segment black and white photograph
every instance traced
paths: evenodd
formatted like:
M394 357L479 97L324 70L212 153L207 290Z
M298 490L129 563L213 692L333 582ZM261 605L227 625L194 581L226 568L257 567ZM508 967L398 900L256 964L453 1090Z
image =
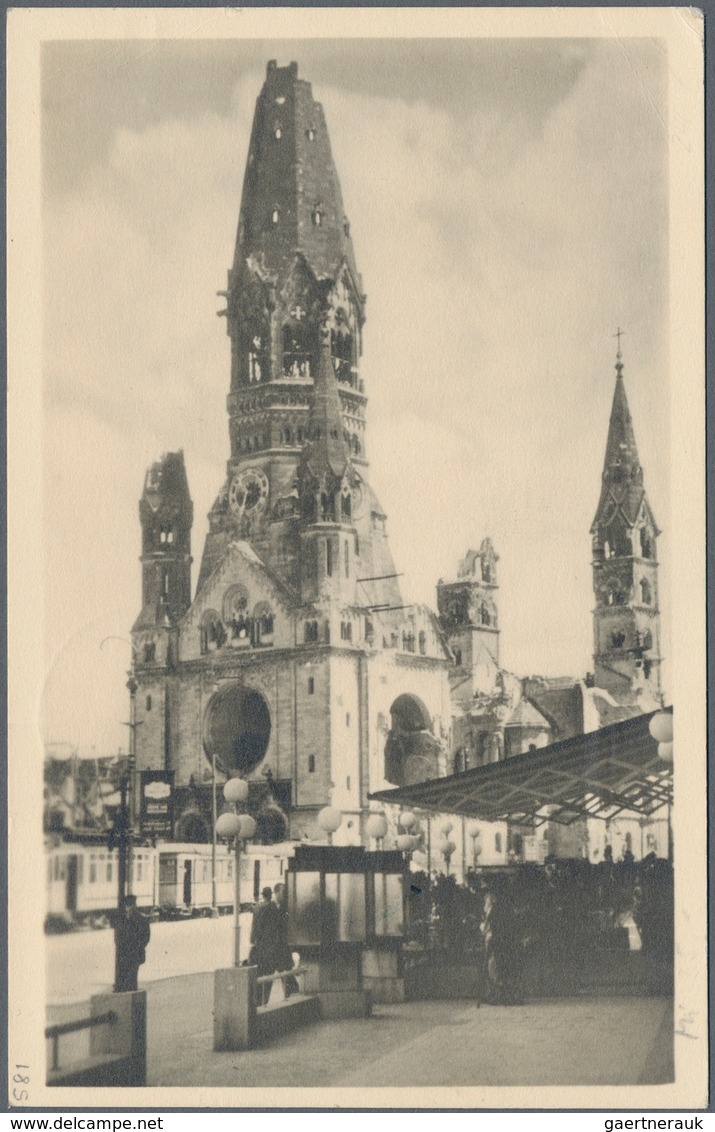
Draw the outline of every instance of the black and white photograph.
M397 1108L696 1108L707 1105L704 352L702 14L690 9L176 9L13 10L8 23L8 465L10 1105L18 1107Z

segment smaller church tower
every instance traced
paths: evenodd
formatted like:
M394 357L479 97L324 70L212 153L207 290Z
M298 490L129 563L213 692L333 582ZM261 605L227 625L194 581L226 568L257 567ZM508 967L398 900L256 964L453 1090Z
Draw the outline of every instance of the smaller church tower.
M460 564L456 581L439 583L437 593L440 620L459 669L471 672L478 664L481 656L485 651L495 666L499 666L499 635L496 596L498 588L497 569L498 556L489 538L484 538L478 551L469 550Z
M139 509L142 532L142 612L135 628L173 624L186 612L191 602L191 530L193 518L193 506L190 498L183 454L179 452L167 453L148 470Z
M626 396L619 338L616 366L616 383L611 412L598 508L591 528L593 561L595 683L609 692L619 703L648 710L662 702L660 683L660 623L658 603L656 542L659 532L645 491L643 469L639 460L632 420Z

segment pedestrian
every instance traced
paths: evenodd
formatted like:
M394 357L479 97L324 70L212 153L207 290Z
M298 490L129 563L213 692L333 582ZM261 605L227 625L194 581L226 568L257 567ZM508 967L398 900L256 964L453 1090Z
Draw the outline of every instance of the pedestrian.
M523 1002L524 955L524 941L519 912L515 905L515 894L506 877L500 876L493 880L486 893L484 904L484 916L481 928L484 939L487 981L490 1001L494 1004L515 1005Z
M274 900L280 914L280 928L278 946L278 969L282 971L289 970L294 966L292 952L288 939L288 915L286 899L286 887L284 883L277 883L273 889ZM289 976L284 980L285 998L300 991L299 985L295 976Z
M262 900L254 910L251 934L251 962L256 964L258 976L273 974L279 968L280 954L281 914L277 906L273 901L273 892L269 886L262 889ZM258 1005L265 1005L270 997L271 984L263 984L259 987Z
M115 952L115 992L136 992L138 983L138 969L145 962L147 945L150 939L150 927L148 921L136 908L136 896L126 894L116 916L114 926Z

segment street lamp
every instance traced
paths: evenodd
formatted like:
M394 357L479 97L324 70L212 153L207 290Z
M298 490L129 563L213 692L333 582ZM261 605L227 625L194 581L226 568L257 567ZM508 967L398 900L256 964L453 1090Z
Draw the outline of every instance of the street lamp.
M211 798L212 832L211 879L211 892L212 896L211 909L211 916L215 918L219 915L217 896L217 829L216 766L216 753L215 744L212 740L210 753L211 759ZM214 677L213 686L214 695L219 692L219 682Z
M240 879L240 857L243 842L253 837L256 831L256 823L250 815L238 813L234 811L226 811L217 819L215 827L217 835L227 840L233 838L235 843L235 923L234 966L241 966L240 927L241 886ZM223 792L226 802L235 806L246 802L249 791L248 783L240 778L232 778L224 786Z
M673 761L673 717L671 712L657 712L651 718L649 724L650 736L658 742L658 756L665 761Z
M317 823L320 829L327 834L328 844L332 844L332 835L341 825L343 814L335 808L330 806L326 806L317 814Z
M478 859L482 852L481 837L481 827L476 823L470 823L467 827L467 833L473 842L473 859L474 867L476 870L478 863Z
M102 639L99 647L101 651L108 641L118 640L130 646L132 656L131 667L126 685L130 698L130 719L126 725L129 729L129 747L126 782L122 781L120 788L120 833L118 849L118 906L123 904L125 895L132 895L132 888L134 827L136 819L136 730L143 722L136 719L136 696L138 689L138 684L134 674L138 648L135 643L124 637L112 635Z
M649 722L649 732L652 738L658 742L658 755L661 760L668 762L673 762L673 717L672 712L659 711L652 716ZM668 799L667 808L668 852L668 859L672 864L673 856L673 843L671 821L671 803Z
M448 837L453 827L452 823L448 822L443 827L441 831L442 835L439 846L441 852L445 859L446 875L449 876L449 871L451 858L456 848L456 843Z
M383 811L374 811L369 816L366 823L366 832L369 838L374 838L377 843L378 848L381 848L383 839L387 832L388 824L386 816Z

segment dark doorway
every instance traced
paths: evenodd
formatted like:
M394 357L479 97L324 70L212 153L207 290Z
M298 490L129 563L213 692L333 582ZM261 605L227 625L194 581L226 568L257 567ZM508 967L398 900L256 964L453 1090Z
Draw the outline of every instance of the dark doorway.
M192 903L192 861L189 859L185 859L184 864L183 889L183 903L189 907Z

